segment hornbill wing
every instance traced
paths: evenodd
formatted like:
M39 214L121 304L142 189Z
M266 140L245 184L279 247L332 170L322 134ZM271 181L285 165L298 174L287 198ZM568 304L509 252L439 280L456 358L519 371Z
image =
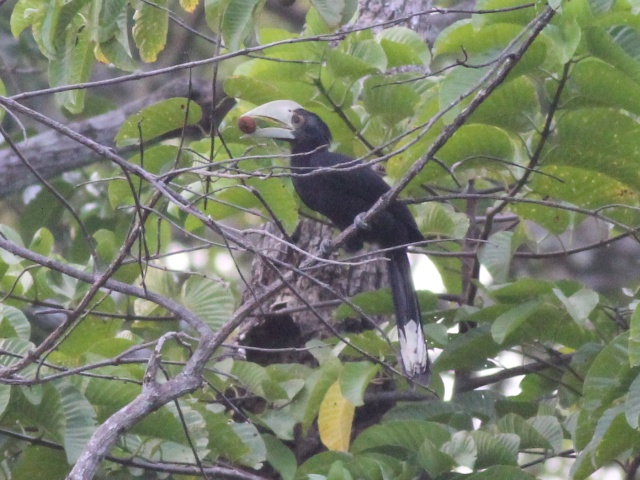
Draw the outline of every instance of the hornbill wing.
M295 169L293 181L296 190L303 201L309 208L324 215L342 230L353 224L356 216L370 209L381 196L390 190L389 185L368 166L356 163L347 156L325 151L312 154L304 167ZM379 244L384 248L422 241L423 237L418 228L408 208L397 201L393 201L384 209L377 214L372 221L369 229L359 232L359 237L363 240ZM307 175L303 175L310 170L314 173ZM325 167L326 171L316 171Z

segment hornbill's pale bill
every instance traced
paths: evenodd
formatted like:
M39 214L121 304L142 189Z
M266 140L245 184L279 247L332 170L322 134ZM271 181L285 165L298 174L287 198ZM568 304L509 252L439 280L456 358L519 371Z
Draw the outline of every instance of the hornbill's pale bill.
M297 103L287 100L277 100L262 105L248 112L239 119L239 128L251 136L284 140L290 143L292 153L290 160L293 184L304 205L325 216L340 229L344 230L358 220L358 216L370 209L377 200L390 189L387 183L369 167L353 168L359 163L346 156L328 150L332 137L329 129L319 116L304 109ZM367 226L358 225L357 233L347 241L348 250L356 250L362 247L364 241L375 243L388 250L386 253L389 277L399 335L401 360L405 373L423 383L427 382L430 364L422 327L420 308L412 279L406 245L424 240L407 206L394 200L389 205L377 214ZM255 117L269 119L278 123L278 127L256 128Z

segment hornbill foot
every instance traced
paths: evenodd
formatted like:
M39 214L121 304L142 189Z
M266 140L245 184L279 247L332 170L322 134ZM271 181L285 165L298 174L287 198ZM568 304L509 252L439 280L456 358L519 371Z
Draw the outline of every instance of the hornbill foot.
M371 228L370 224L365 221L364 218L365 214L363 213L359 213L361 214L356 215L354 219L354 225L360 230L368 230Z

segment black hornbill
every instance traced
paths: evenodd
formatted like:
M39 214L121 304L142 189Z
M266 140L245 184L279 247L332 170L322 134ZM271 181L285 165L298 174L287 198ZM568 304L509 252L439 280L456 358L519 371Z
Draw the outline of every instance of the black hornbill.
M368 166L360 166L349 157L328 150L332 139L329 128L317 115L306 110L293 101L279 100L264 104L248 112L239 119L239 128L252 136L278 139L288 141L292 148L290 161L293 185L304 204L311 209L325 216L341 230L359 222L358 216L370 209L377 200L390 189L387 183ZM420 310L411 275L406 245L424 239L406 205L393 201L372 219L369 225L358 225L357 233L346 244L348 250L356 250L362 247L364 241L375 243L386 249L387 264L399 335L401 358L405 374L426 381L429 369L429 360L422 327ZM256 128L254 117L265 118L278 122L279 127Z

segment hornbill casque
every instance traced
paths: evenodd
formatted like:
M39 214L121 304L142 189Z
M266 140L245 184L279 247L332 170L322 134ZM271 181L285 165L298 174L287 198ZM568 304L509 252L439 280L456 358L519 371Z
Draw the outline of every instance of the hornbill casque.
M367 165L357 169L358 162L346 156L328 150L333 137L328 127L319 116L302 108L299 104L288 100L277 100L262 105L244 114L238 121L241 130L251 136L284 140L290 143L291 151L290 164L293 184L297 193L307 207L327 217L334 225L343 230L356 222L358 226L357 233L347 241L347 249L352 251L360 249L364 242L375 243L386 250L388 272L400 342L400 356L405 373L423 383L427 382L429 370L429 360L421 322L421 313L411 274L406 245L425 240L407 206L394 200L375 216L368 225L359 225L359 215L369 210L380 197L390 189L387 183ZM264 118L277 122L278 127L256 128L255 118Z

